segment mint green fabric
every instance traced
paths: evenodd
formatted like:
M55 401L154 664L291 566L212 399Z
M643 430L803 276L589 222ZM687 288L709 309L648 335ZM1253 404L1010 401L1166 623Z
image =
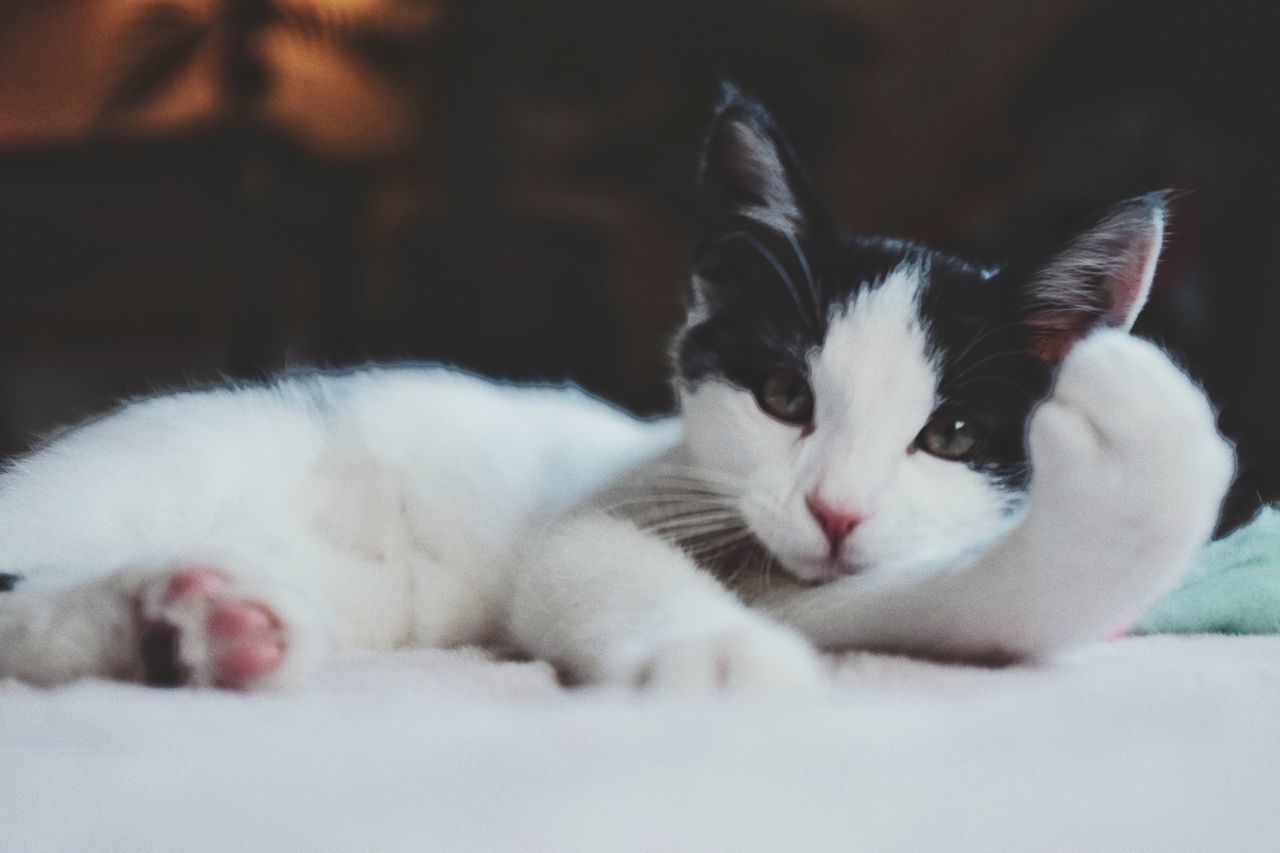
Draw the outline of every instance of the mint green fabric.
M1130 634L1185 633L1257 634L1280 633L1280 509L1265 506L1250 522L1223 539L1208 545L1182 585L1156 602L1130 630Z

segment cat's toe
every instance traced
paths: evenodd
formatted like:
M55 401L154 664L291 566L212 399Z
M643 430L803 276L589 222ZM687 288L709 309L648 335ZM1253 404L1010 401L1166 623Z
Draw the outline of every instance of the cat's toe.
M197 567L184 569L174 573L168 583L167 597L173 599L208 596L230 583L231 577L227 572L216 568Z
M254 682L270 675L284 660L288 647L283 635L281 619L262 603L233 599L217 599L209 607L205 622L205 628L214 651L212 662L216 685L236 688L248 686Z
M813 691L823 682L823 669L817 653L803 640L782 629L743 628L675 641L661 646L640 669L636 681L642 689L675 694L738 693L784 693Z
M161 686L196 685L242 690L275 686L295 680L299 667L293 659L298 648L308 646L307 633L281 614L282 608L268 599L279 598L262 590L249 591L241 587L231 573L216 568L195 567L178 570L160 578L143 595L139 645L143 682Z
M206 626L212 637L229 641L268 635L280 628L280 619L270 610L260 603L234 600L217 600L210 608L206 621Z
M235 688L245 688L266 677L283 661L287 650L283 641L266 638L249 640L235 645L227 651L219 653L214 660L214 670L217 676L216 686Z

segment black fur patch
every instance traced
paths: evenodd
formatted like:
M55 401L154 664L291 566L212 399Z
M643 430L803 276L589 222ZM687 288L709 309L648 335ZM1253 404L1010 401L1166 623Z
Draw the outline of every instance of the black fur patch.
M170 687L182 686L188 682L190 673L180 660L179 653L181 634L178 628L166 623L158 622L146 626L142 633L140 641L140 650L143 666L143 682L149 686Z
M1022 318L1021 282L1009 280L1003 275L984 277L962 262L934 255L921 300L921 312L935 362L940 368L939 391L943 403L979 421L986 435L970 465L988 472L1009 486L1023 488L1029 477L1025 437L1028 420L1035 406L1050 392L1054 369L1033 354L1030 331Z
M19 575L0 573L0 592L5 592L12 591L21 579Z
M1086 247L1098 262L1114 254L1119 268L1129 268L1120 260L1149 255L1153 214L1161 212L1162 197L1155 195L1120 204L1064 249L1039 254L993 275L974 264L908 241L837 234L822 210L806 174L787 141L763 107L729 86L713 119L702 166L703 237L695 261L691 294L691 319L675 351L679 378L688 385L710 378L721 379L757 393L767 378L783 367L805 372L809 355L823 345L830 317L861 289L875 285L904 264L919 270L923 278L919 310L932 358L939 367L942 403L984 426L985 438L967 464L1016 489L1027 483L1026 427L1031 412L1050 390L1057 359L1069 349L1070 340L1050 357L1042 343L1044 322L1037 323L1037 281L1051 263L1071 262L1072 245ZM1100 317L1093 303L1110 304L1116 293L1092 293L1116 288L1118 283L1100 278L1068 293L1087 304L1049 306L1050 318L1073 311L1086 319L1070 328L1075 337L1084 335ZM787 206L785 217L759 215L769 198L781 198ZM759 175L759 162L775 164L775 173Z

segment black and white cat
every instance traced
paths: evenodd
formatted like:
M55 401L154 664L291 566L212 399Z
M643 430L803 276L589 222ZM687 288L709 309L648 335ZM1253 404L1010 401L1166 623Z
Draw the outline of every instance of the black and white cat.
M1145 300L1161 245L1165 209L1158 195L1119 204L1084 233L1037 261L988 270L905 241L843 237L830 226L790 148L761 106L730 89L715 113L702 170L704 233L693 274L688 319L675 344L679 416L642 423L570 389L504 387L440 368L391 368L287 378L266 386L192 392L145 400L65 434L0 476L0 568L14 589L0 594L0 674L48 684L85 676L246 688L297 683L336 649L504 642L557 663L578 680L680 690L797 688L820 681L815 647L877 647L965 657L1031 657L1108 635L1181 575L1211 532L1234 465L1205 396L1154 346L1125 334Z

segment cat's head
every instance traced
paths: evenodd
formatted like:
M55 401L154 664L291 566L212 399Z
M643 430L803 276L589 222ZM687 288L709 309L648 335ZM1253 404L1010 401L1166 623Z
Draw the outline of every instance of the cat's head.
M1151 195L1119 204L1083 232L1036 259L993 270L906 241L845 235L834 230L792 149L762 106L730 87L716 111L706 146L701 175L703 232L690 285L688 320L676 343L677 386L693 464L727 488L751 532L795 578L817 582L860 572L883 574L923 566L981 545L1007 529L1023 505L1029 477L1025 438L1029 415L1050 389L1055 369L1075 342L1099 326L1129 328L1147 296L1161 244L1165 212L1162 195Z

